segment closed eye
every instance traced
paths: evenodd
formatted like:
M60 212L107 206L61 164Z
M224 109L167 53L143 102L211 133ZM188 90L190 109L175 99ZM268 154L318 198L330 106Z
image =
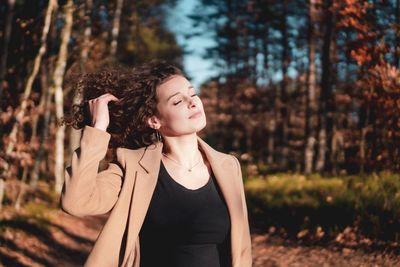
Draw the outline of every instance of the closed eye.
M175 103L172 104L177 105L183 101L181 100ZM190 96L193 97L197 96L197 94L193 94L193 95Z

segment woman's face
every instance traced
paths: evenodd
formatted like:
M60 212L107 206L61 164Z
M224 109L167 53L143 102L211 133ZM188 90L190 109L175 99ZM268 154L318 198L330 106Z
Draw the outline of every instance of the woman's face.
M176 136L192 134L201 130L206 126L206 119L201 99L197 95L195 90L189 81L185 77L178 75L174 75L168 80L157 87L156 92L158 101L157 108L159 114L151 118L149 123L152 127L157 129L164 136Z

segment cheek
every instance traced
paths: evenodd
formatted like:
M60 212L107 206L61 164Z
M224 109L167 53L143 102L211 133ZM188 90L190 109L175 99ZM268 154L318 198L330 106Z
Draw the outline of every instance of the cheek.
M189 116L188 113L187 108L186 110L183 106L181 107L170 107L165 109L163 114L164 120L164 121L170 123L168 124L179 122L185 119Z
M186 110L184 109L179 109L179 108L171 112L169 117L171 121L173 121L179 123L183 120L185 120L188 116L188 114Z

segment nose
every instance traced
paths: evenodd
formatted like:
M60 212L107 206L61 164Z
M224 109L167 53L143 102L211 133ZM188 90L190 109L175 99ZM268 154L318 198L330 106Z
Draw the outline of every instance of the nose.
M196 103L194 99L195 98L189 97L188 104L189 102L189 107L195 107L196 105Z

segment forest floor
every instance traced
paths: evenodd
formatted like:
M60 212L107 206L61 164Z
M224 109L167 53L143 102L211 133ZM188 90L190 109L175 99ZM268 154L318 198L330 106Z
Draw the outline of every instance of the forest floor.
M37 217L28 217L22 210L17 217L14 212L6 209L0 213L0 266L16 266L20 267L27 266L82 266L101 228L107 217L96 217L76 218L56 209L48 210ZM367 251L355 248L337 247L331 245L319 246L315 245L309 246L275 236L252 229L253 261L253 267L298 266L400 266L400 254L383 250L373 251Z

